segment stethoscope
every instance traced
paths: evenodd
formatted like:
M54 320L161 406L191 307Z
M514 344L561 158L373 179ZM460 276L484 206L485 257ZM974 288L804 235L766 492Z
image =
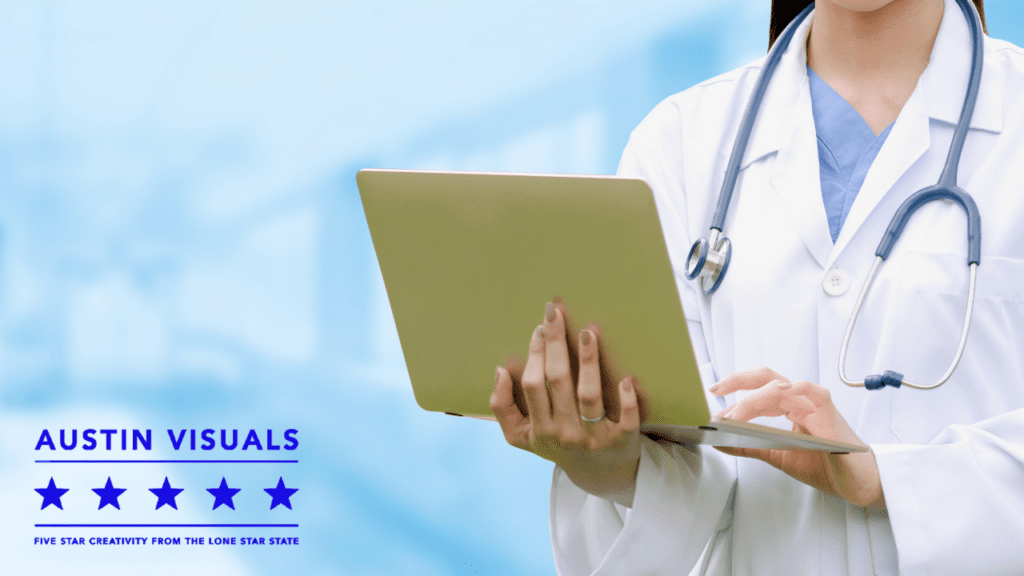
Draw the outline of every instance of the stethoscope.
M977 270L980 260L981 232L980 214L972 197L956 185L958 165L979 91L983 58L981 19L969 0L957 0L971 30L973 48L971 73L961 114L953 136L946 162L938 182L911 195L895 213L875 253L876 258L856 302L840 351L839 374L842 381L849 386L880 389L888 385L898 388L901 384L918 389L933 389L947 381L958 365L966 344L974 301ZM888 370L882 375L869 375L861 382L850 381L845 374L845 361L852 332L867 292L881 264L888 256L912 214L924 204L940 199L953 200L965 210L968 220L968 262L970 270L970 284L965 320L958 349L949 368L938 381L930 385L917 384L904 379L902 374ZM718 289L729 266L732 250L731 241L722 235L727 211L738 176L741 163L758 110L772 76L799 25L815 7L813 1L784 30L769 53L744 114L727 167L716 210L712 221L709 238L702 238L693 244L687 259L686 277L691 280L700 279L702 291L709 296Z

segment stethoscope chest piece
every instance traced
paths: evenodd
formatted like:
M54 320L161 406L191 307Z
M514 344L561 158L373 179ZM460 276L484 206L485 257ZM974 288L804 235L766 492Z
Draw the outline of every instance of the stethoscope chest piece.
M719 230L713 228L709 238L701 238L693 244L687 258L686 271L686 277L690 280L700 279L703 292L707 295L714 293L718 288L722 281L731 261L732 249L731 241L727 238L721 237Z

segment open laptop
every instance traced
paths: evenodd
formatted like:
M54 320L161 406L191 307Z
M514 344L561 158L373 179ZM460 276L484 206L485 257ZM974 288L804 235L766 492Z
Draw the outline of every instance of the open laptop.
M495 366L524 360L531 332L542 321L545 303L559 297L568 309L570 335L591 323L598 324L605 371L611 383L633 373L637 378L643 431L681 443L736 447L816 450L837 453L864 451L863 447L735 420L711 421L652 193L644 181L616 177L387 170L360 170L356 179L417 402L426 410L493 419L488 403L493 387ZM616 418L618 404L614 386L605 386L608 416Z

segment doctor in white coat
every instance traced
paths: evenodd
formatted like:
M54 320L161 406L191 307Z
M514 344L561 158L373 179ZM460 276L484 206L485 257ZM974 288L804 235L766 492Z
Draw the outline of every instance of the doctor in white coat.
M837 369L844 332L882 234L899 205L911 194L936 182L943 166L967 87L971 56L969 27L954 0L819 0L815 12L800 26L776 71L754 125L725 227L733 245L732 263L719 291L708 297L684 275L690 245L707 231L738 124L764 59L667 98L632 132L618 174L647 181L655 197L709 402L737 419L767 418L813 435L869 445L871 452L838 456L799 452L733 451L685 447L640 436L632 378L618 383L622 408L617 422L605 416L601 398L596 329L579 333L579 381L573 381L564 329L566 309L550 305L529 344L529 357L521 381L530 414L522 415L512 401L512 377L499 366L491 404L509 442L556 462L551 495L551 533L557 570L563 575L702 574L939 574L1024 574L1024 50L985 36L981 88L959 168L959 185L973 195L982 215L983 239L972 325L963 358L950 380L933 390L853 388L841 382ZM938 200L917 211L874 281L851 339L846 370L853 379L894 369L915 382L934 382L946 371L959 343L968 291L966 219L959 205ZM876 135L889 130L833 242L823 200L809 68L847 101Z

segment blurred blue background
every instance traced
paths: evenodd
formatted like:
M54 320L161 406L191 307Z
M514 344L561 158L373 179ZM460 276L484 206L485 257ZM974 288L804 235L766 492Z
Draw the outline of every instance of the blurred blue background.
M416 574L554 574L546 519L551 465L505 445L496 425L423 412L415 404L355 186L355 171L368 167L514 171L613 173L630 131L660 99L760 56L766 48L769 0L560 0L504 2L438 1L42 1L0 1L0 440L0 571L5 573ZM301 523L302 546L293 550L224 549L195 555L97 550L45 554L31 545L32 524L41 518L34 492L54 472L31 464L39 431L77 427L154 428L300 428L300 464L283 472L300 490L292 518ZM1024 15L1012 0L987 0L989 31L994 36L1024 44ZM170 466L161 471L199 482L209 481L194 468Z

